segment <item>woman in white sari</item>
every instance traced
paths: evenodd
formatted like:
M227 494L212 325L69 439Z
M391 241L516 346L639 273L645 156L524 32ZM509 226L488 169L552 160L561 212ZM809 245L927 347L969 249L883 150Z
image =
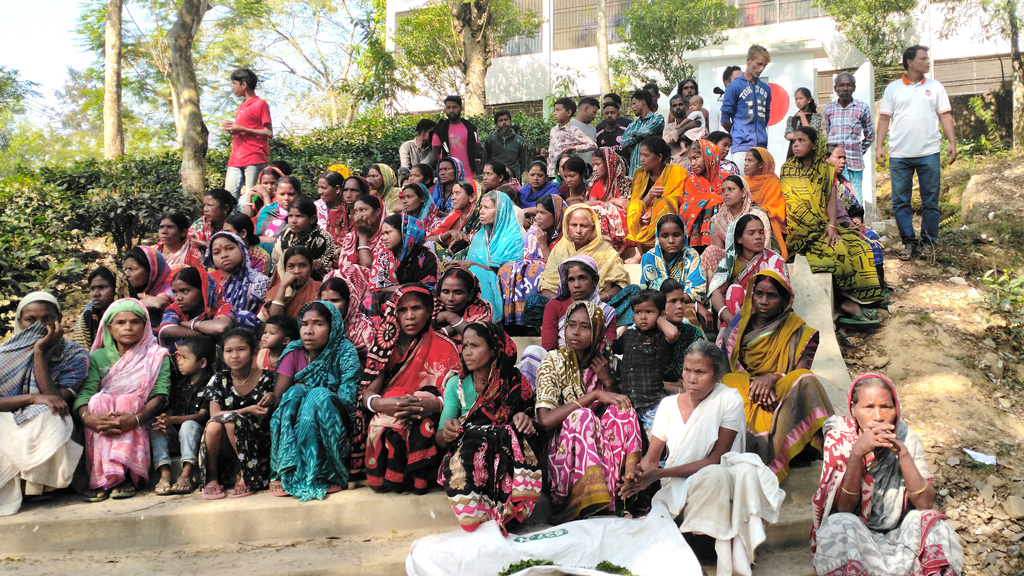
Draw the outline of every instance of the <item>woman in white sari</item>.
M766 539L762 520L776 522L785 493L780 490L775 476L756 455L743 453L745 438L745 416L742 397L734 390L723 385L719 380L729 369L723 352L709 341L695 341L687 350L682 377L686 392L663 398L655 418L649 449L639 464L635 477L624 479L620 492L622 497L629 497L643 490L657 480L661 480L661 488L652 501L652 514L662 507L680 523L679 531L708 535L716 540L717 572L718 576L728 576L734 573L750 576L755 548ZM659 468L659 460L666 446L669 450L665 468Z

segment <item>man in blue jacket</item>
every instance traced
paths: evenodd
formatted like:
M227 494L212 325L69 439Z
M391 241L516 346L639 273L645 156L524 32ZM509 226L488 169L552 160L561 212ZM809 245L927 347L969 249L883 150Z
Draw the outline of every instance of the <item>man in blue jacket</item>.
M758 79L770 61L770 55L765 47L753 44L748 50L745 70L742 76L732 81L726 88L721 109L721 124L724 129L729 131L733 143L730 157L738 166L742 167L746 151L754 147L766 147L768 143L767 130L771 104L771 87Z

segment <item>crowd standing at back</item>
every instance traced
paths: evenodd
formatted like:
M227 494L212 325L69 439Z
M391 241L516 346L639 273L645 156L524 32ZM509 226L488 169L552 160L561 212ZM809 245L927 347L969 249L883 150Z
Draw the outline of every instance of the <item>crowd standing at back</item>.
M619 95L555 100L549 144L534 157L505 109L494 114L496 130L484 138L462 115L461 97L447 97L441 122L424 119L399 154L409 177L401 186L392 167L375 162L360 176L343 164L328 165L314 182L301 182L284 162L268 163L269 109L254 93L256 74L242 69L230 76L243 105L224 129L235 136L226 189L206 192L202 217L192 224L178 211L162 215L158 245L133 248L115 265L97 267L88 277L91 300L75 322L73 340L64 340L58 298L43 292L28 293L18 305L13 336L0 345L0 426L3 430L0 514L15 514L25 499L72 484L77 463L86 501L130 497L149 480L158 495L200 493L203 499L242 498L260 490L306 502L365 485L378 492L424 492L442 485L464 530L494 519L505 533L532 513L543 491L553 500L552 523L609 514L637 518L660 505L679 518L679 530L713 537L721 574L748 574L765 522L777 520L781 482L794 467L825 458L814 533L814 563L820 574L863 563L875 575L894 556L902 573L960 571L963 556L954 534L935 511L920 440L900 422L894 385L881 375L865 375L850 389L850 417L835 416L824 378L812 371L820 334L797 315L786 261L804 254L814 271L832 273L842 323L871 326L887 298L877 237L862 224L861 172L875 133L865 104L851 98L856 83L849 73L836 76L837 100L818 112L809 90L799 89L786 132L792 151L777 177L766 137L772 94L760 77L771 58L766 48L752 46L744 70L727 71L720 132L708 133L709 116L694 80L681 82L665 115L657 113L658 86L644 86L629 97L634 120L622 116ZM920 251L935 241L937 230L938 134L923 127L938 120L952 141L948 98L936 82L924 78L928 50L917 45L903 56L908 75L885 89L878 142L891 130L894 194L901 234L912 257L917 243L909 219L910 173L917 169L926 205ZM541 345L518 351L511 335L541 335ZM183 471L172 478L170 447L177 443ZM910 509L930 526L922 529L906 515ZM624 263L641 265L632 277Z

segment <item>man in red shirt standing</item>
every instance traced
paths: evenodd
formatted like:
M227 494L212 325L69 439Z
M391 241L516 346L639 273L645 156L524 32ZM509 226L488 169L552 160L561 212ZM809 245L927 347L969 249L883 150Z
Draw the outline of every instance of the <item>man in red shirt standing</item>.
M255 95L255 90L258 80L256 74L251 69L243 68L234 71L230 76L233 94L243 100L236 112L234 122L224 121L220 123L222 128L233 136L231 152L225 177L225 187L237 200L243 187L250 189L256 184L259 172L268 164L269 142L273 132L269 106L265 101ZM251 199L242 198L239 208L251 203Z

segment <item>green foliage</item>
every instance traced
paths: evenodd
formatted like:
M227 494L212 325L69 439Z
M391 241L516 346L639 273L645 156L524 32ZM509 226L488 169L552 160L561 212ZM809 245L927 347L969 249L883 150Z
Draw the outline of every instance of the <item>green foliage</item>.
M619 566L608 561L601 561L594 569L611 574L616 574L626 576L636 576L633 572L621 566Z
M1005 270L1000 271L990 270L984 274L983 280L989 289L980 305L1001 318L1007 323L1007 332L1011 342L1018 351L1024 351L1024 271L1019 270L1015 271Z
M498 576L509 576L518 572L534 566L547 566L554 565L554 562L547 560L524 560L510 564L507 568L500 572Z
M985 156L990 154L1003 152L1006 148L1003 144L1000 135L1000 129L995 119L994 109L986 104L983 98L979 96L974 96L968 101L968 105L975 116L985 124L986 133L975 139L963 139L958 141L957 146L958 154L968 157L979 156Z
M16 117L25 112L25 99L40 96L35 89L39 84L21 78L19 71L0 66L0 150L6 150L10 144L11 128Z
M736 8L724 0L662 0L655 2L634 2L623 14L624 21L617 31L626 43L622 52L610 60L613 76L623 79L630 86L643 85L652 75L660 77L659 85L672 91L679 82L693 74L693 67L688 64L682 54L686 52L725 41L724 31L733 26Z
M911 43L906 40L906 32L912 24L911 12L918 4L917 0L818 0L817 4L836 20L837 30L857 48L866 55L869 61L877 67L887 67L900 63L903 49Z

